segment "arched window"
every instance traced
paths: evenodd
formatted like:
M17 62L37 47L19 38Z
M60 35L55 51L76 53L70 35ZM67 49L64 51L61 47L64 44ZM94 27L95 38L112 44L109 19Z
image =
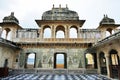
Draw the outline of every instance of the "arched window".
M6 38L6 34L7 34L6 30L3 30L1 37L5 39Z
M110 32L106 31L106 37L110 36Z
M113 30L114 29L108 28L106 31L106 37L107 37L114 33Z
M77 38L77 28L73 27L71 27L70 30L70 38Z
M2 38L10 40L11 38L11 30L9 28L5 28L3 31L1 36Z
M51 30L49 26L45 26L44 29L44 38L51 38Z
M7 40L11 40L12 34L12 32L10 30L7 36Z
M58 30L60 31L57 31L56 36L56 38L65 38L64 33L62 30Z
M56 32L55 30L56 38L65 38L65 30L64 26L59 25L59 26L56 27Z
M116 33L114 32L116 31L112 30L112 34Z

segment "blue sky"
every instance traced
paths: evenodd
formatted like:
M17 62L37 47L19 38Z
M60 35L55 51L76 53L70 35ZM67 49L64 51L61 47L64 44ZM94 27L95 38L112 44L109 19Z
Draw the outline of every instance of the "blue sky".
M4 16L6 16L10 15L11 12L14 12L15 14L15 15L19 21L21 26L24 28L38 28L37 24L35 23L35 19L41 19L42 13L48 10L52 9L54 3L55 7L59 7L59 5L60 3L62 7L66 7L66 3L67 4L69 9L74 11L78 12L79 18L79 19L83 19L86 20L85 25L84 23L83 28L97 28L99 24L99 23L103 17L104 14L107 14L108 16L109 17L115 19L116 23L120 23L120 0L1 0L0 3L0 22L2 22L2 18L3 20Z

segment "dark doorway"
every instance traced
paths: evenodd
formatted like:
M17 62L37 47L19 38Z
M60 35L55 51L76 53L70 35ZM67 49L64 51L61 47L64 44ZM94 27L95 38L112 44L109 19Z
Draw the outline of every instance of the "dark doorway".
M55 53L54 56L54 68L67 68L67 57L66 53L65 53L57 52L59 53Z

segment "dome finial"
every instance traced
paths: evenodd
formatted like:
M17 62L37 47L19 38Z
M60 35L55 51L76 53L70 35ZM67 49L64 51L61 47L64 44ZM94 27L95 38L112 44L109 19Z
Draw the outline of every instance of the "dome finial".
M104 19L106 17L104 13Z
M54 9L54 5L53 3L53 7Z
M11 12L11 16L14 16L14 12Z

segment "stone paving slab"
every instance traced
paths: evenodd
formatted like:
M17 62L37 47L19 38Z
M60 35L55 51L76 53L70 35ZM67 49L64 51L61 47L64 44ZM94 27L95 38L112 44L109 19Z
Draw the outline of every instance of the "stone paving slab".
M13 75L3 78L0 79L1 80L113 80L111 79L110 79L104 76L95 74L79 74L81 75L77 74L73 75L75 74L60 74L62 75L54 74L19 74L17 75Z

